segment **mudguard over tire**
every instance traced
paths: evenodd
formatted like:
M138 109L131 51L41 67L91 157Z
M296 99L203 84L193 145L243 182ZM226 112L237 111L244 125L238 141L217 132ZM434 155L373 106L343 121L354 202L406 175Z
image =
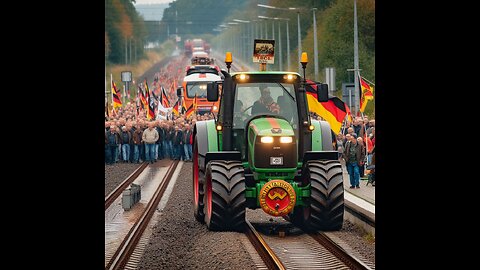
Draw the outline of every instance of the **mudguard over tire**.
M310 179L311 188L310 207L301 207L295 217L297 222L303 223L304 227L309 230L336 231L341 229L343 224L344 208L344 192L342 168L340 162L336 160L317 161L308 161L304 169L303 176Z
M245 209L246 205L245 192L245 184L244 169L240 161L226 161L214 160L207 164L205 175L205 189L204 204L205 222L209 230L218 231L243 231L245 224Z
M193 169L193 191L194 195L193 197L194 203L193 201L194 209L194 216L197 221L204 223L205 216L204 211L204 190L205 176L204 172L200 169L198 157L198 141L195 136L195 140L193 148L193 159L192 163Z

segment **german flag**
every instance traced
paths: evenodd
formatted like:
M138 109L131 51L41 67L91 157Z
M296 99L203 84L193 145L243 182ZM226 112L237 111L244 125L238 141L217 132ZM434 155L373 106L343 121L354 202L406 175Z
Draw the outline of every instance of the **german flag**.
M150 91L148 87L148 84L145 78L146 99L148 104L147 115L147 119L150 120L155 118L155 108L154 101L150 96ZM153 95L153 92L152 93Z
M174 105L172 109L172 111L175 115L179 116L179 108L178 110L179 104L178 105L179 101L178 99L177 101Z
M113 80L112 81L112 94L113 104L113 108L117 108L122 106L121 96L120 92L118 92L117 88Z
M196 110L196 106L197 98L196 93L192 103L186 111L185 114L186 118L190 117Z
M163 87L162 85L161 90L161 95L160 93L161 102L162 106L166 108L170 107L170 103L168 99L168 97L166 93L166 91Z
M360 108L360 112L362 112L363 113L369 100L371 100L374 98L373 93L373 87L366 83L360 75L359 77L361 89Z
M146 109L147 107L147 102L143 89L139 86L138 85L139 90L139 94L141 103L143 108Z
M192 103L194 112L196 113L197 111L197 107L198 103L197 99L197 95L196 92Z
M342 123L347 114L348 109L346 105L342 100L337 97L333 96L329 96L329 101L325 102L318 102L317 97L317 87L314 81L307 80L307 84L306 89L308 105L309 111L317 114L327 121L330 125L332 130L335 134L339 133L341 129Z
M184 114L188 111L187 110L184 99L182 97L182 106L181 111L182 109L182 114Z

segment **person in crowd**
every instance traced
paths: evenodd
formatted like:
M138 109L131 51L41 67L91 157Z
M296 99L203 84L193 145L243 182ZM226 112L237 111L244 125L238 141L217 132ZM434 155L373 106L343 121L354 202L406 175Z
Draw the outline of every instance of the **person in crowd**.
M110 165L116 162L116 158L118 155L118 146L120 143L120 136L117 131L115 125L111 125L109 131L106 132L106 139L110 153L110 160L106 161L108 162L106 163Z
M143 131L140 126L141 125L137 123L135 127L135 131L133 133L132 139L134 147L133 150L133 162L135 163L139 163L144 161L142 160L140 160L140 150L139 150L143 143L142 141Z
M129 162L130 154L130 144L132 139L129 131L127 131L127 126L123 126L122 129L120 136L121 134L121 138L122 148L121 146L122 152L122 160L124 163L128 163Z
M126 128L127 126L127 131L129 132L131 137L130 144L130 150L129 161L130 163L134 163L134 145L135 145L133 141L133 137L135 130L135 122L130 120L131 121L127 121Z
M192 132L189 124L185 124L184 126L183 137L183 143L184 147L185 159L187 161L191 161L192 159Z
M173 144L173 139L175 131L174 127L174 123L171 119L167 124L167 132L166 136L168 152L170 159L175 159L175 150Z
M164 145L163 143L165 139L165 132L163 128L163 121L157 120L157 124L156 129L159 134L159 138L156 143L157 145L157 149L158 157L157 157L159 160L164 159L165 155L164 154Z
M144 141L145 145L145 153L146 159L145 159L147 162L154 163L154 150L155 144L158 139L159 136L157 131L155 128L155 123L153 122L149 122L148 124L148 128L143 132L142 139Z
M371 134L366 137L366 142L367 160L367 165L370 165L371 163L372 152L374 147L372 140L373 136L372 132Z
M179 126L180 125L175 125L172 140L172 142L174 150L174 160L181 160L182 156L183 156L182 151L183 153L183 147L182 136L183 134Z
M350 134L351 136L354 132L355 134L354 129L353 127L349 127L347 130L347 133L345 134Z
M367 130L367 136L369 136L372 132L372 131L375 127L375 120L370 120L369 122L369 126Z
M339 155L339 160L341 160L343 159L344 145L344 138L343 134L339 133L336 137L336 150L338 151Z
M350 142L346 144L346 147L344 153L344 157L346 164L350 180L350 188L360 188L359 183L360 177L359 166L363 166L364 157L365 159L363 146L357 142L356 134L351 136Z
M357 117L355 120L353 125L354 133L356 133L358 137L364 137L365 130L364 129L363 122L361 117Z
M364 141L362 137L358 137L357 140L358 143L362 146L363 150L361 150L365 153L363 153L364 159L362 162L363 165L359 166L359 170L360 178L363 178L365 175L365 171L366 153L366 146Z

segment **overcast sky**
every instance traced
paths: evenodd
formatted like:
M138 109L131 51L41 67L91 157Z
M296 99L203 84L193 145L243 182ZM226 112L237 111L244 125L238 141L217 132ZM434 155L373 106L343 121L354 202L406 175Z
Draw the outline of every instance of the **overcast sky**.
M150 3L156 4L169 3L175 1L173 0L136 0L136 4L152 4Z

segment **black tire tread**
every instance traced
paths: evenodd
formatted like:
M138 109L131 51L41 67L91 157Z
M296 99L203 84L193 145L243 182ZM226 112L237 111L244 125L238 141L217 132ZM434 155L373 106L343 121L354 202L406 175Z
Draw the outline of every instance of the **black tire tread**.
M245 192L245 184L244 169L241 163L237 161L222 161L217 160L213 161L210 161L207 167L207 173L211 173L212 185L212 215L210 220L206 220L207 226L210 230L221 231L231 230L236 231L243 231L245 224L245 209L246 205Z
M342 168L339 161L331 160L325 161L309 161L307 164L307 170L309 171L311 188L310 207L310 217L305 225L310 229L315 230L332 231L341 229L343 224L344 206L344 192Z

